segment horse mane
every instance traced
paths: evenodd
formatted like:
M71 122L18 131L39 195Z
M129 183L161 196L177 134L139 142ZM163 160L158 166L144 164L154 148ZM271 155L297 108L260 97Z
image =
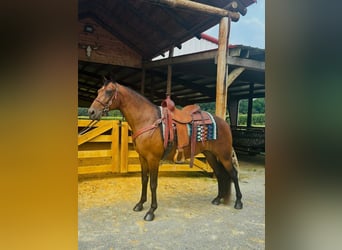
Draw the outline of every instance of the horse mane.
M149 100L145 97L136 91L127 86L123 85L121 86L123 86L129 91L139 98L143 101L144 101L152 105L157 106L155 105ZM107 76L103 76L103 82L104 86L107 86L109 83L113 82L111 83L116 83L117 81L115 80L115 76L114 76L111 74Z
M130 93L134 94L137 98L141 99L141 101L146 102L154 106L157 106L151 102L151 101L141 94L127 86L123 85L120 85L126 88Z

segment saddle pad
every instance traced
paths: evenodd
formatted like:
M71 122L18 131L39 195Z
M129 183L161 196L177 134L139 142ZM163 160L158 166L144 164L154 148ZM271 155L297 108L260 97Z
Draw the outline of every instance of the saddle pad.
M212 122L211 124L199 124L197 128L196 141L197 141L216 140L217 136L216 124L215 120L211 114L209 113L207 113L209 116ZM192 124L187 124L188 131L188 135L191 136L192 132Z
M200 124L197 128L196 142L197 141L216 140L217 136L217 131L216 122L212 115L210 113L206 112L209 116L212 122L211 124ZM192 124L188 122L187 127L189 137L191 136L192 130ZM162 132L163 140L165 140L164 136L165 124L163 123L161 123L162 127ZM160 107L159 105L160 113L161 114L163 114L161 105Z

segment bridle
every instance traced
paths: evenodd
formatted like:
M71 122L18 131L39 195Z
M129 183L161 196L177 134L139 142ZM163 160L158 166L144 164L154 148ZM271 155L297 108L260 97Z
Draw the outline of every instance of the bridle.
M118 87L117 83L113 83L113 85L116 87L113 89L113 93L111 97L107 103L104 103L96 98L95 101L96 101L102 105L103 107L102 114L108 115L109 107L112 105L113 101L117 99L118 93ZM108 84L110 84L109 82Z
M102 114L108 115L109 107L112 105L113 101L117 99L118 93L119 91L117 83L113 83L113 85L116 87L113 89L113 93L111 97L107 103L104 103L96 98L95 101L99 102L103 107ZM78 136L82 135L91 129L98 121L99 120L92 120L83 130L79 132ZM106 85L106 86L111 83L113 82L111 82Z

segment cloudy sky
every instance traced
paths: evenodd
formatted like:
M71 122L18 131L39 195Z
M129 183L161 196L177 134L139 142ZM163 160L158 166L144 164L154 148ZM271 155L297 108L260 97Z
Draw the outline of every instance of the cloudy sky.
M229 44L240 44L259 48L264 49L265 47L265 0L257 0L257 3L253 4L247 8L247 14L244 16L240 15L240 18L238 22L232 22L229 40ZM218 36L218 25L205 32L203 32L207 34L217 38Z

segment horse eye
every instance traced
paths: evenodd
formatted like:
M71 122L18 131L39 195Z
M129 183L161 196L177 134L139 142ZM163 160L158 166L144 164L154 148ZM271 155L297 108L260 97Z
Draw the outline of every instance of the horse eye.
M106 95L111 96L113 92L113 90L106 90L105 93Z

